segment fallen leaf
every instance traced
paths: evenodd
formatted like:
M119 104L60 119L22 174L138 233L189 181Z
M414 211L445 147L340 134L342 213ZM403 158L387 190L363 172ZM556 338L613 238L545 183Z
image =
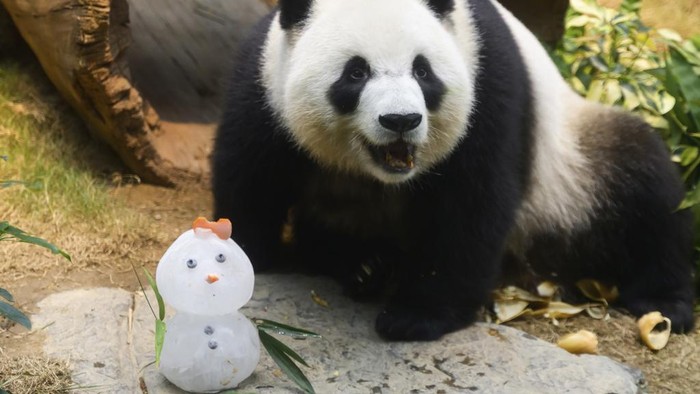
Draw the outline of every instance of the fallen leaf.
M562 336L557 342L557 345L562 348L573 354L598 354L598 340L595 333L585 330L580 330L580 331Z
M672 323L670 319L665 317L659 311L655 311L643 315L637 322L640 333L640 337L644 344L653 350L660 350L666 346L670 337Z

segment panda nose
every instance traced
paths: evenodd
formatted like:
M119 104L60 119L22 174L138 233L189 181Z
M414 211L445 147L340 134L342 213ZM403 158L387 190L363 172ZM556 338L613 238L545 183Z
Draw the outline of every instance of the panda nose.
M409 114L388 114L379 116L379 123L385 128L399 133L403 133L415 129L422 122L422 115L417 113L411 113Z

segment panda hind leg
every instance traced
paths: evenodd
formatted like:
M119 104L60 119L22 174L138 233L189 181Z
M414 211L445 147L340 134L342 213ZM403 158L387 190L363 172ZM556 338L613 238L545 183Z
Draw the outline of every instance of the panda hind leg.
M563 282L574 284L577 280L589 278L616 285L619 290L618 304L638 317L652 311L659 311L672 320L673 332L686 332L694 326L693 309L694 296L693 273L693 229L692 214L687 210L677 210L685 192L678 172L669 159L667 150L660 138L645 123L627 115L616 114L603 124L616 132L613 137L604 139L608 145L601 148L600 139L596 149L589 149L588 155L592 162L597 163L602 187L595 195L603 196L590 216L590 222L568 232L536 237L528 260L540 262L542 273L558 272Z

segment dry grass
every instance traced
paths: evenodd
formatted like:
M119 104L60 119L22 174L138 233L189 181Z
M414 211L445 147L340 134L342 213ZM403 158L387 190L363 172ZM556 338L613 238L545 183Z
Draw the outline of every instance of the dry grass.
M0 348L0 388L5 390L13 394L60 393L67 393L73 386L71 378L70 368L66 362L51 360L40 357L11 357L4 354Z
M507 323L508 326L520 329L549 342L554 343L563 335L583 329L596 333L598 337L600 354L642 370L651 393L695 393L700 384L700 329L686 335L672 335L668 345L660 351L652 351L640 342L636 321L630 316L613 310L610 314L611 318L607 320L597 320L584 316L580 316L559 320L558 327L544 318L526 317ZM700 325L700 316L696 316L696 326Z

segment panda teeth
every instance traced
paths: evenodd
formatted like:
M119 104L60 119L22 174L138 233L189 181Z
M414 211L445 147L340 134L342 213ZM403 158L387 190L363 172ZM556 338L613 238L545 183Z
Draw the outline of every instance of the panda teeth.
M404 168L413 169L414 165L414 160L413 155L409 154L404 159L400 158L395 158L391 153L387 151L386 153L385 160L387 164L393 167L400 168Z

